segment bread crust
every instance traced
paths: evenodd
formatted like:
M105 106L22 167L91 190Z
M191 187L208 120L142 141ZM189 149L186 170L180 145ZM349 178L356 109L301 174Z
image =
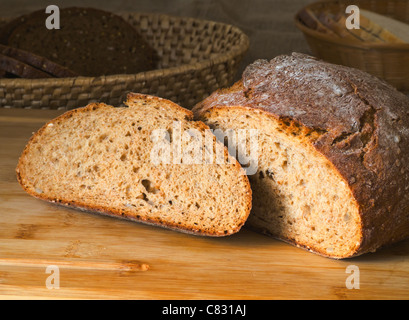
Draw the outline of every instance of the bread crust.
M78 74L45 58L31 53L27 51L7 46L0 44L0 54L17 60L23 63L31 66L49 74L56 77L73 77L78 76Z
M0 68L6 72L14 75L25 78L48 78L53 77L47 73L35 68L30 65L1 53L0 54Z
M135 216L127 214L122 210L118 208L105 208L96 204L76 201L65 199L50 198L43 194L38 193L28 187L24 182L21 172L25 164L24 160L28 151L29 146L37 140L48 126L67 119L80 112L89 112L98 108L115 108L103 103L91 103L84 107L70 110L59 116L49 121L45 124L35 133L31 137L25 147L19 159L16 169L16 176L19 183L25 191L32 196L51 203L93 213L139 222L150 225L153 225L194 235L218 237L224 236L238 232L244 224L250 212L252 204L252 197L250 184L239 163L233 159L233 167L237 174L241 176L247 191L245 195L246 210L246 214L236 228L229 230L228 234L215 230L204 230L199 227L195 228L183 225L171 223L171 222L159 219L149 219L139 216ZM166 104L169 108L174 108L185 114L185 119L189 121L194 121L192 112L176 104L169 100L144 94L132 93L127 94L127 100L126 104L130 102L134 99L144 99L148 101L152 100ZM210 129L205 123L200 122L201 129ZM225 156L229 155L225 147Z
M358 204L362 223L362 242L358 249L350 257L374 251L380 247L405 239L409 237L409 216L406 211L409 205L409 98L385 82L360 70L327 63L303 54L294 53L290 55L279 56L270 61L259 60L247 67L243 74L242 79L230 88L217 91L193 108L196 119L205 120L205 114L216 108L242 107L251 110L261 110L278 119L291 123L295 123L305 129L316 133L316 139L311 139L311 145L331 162L346 182Z

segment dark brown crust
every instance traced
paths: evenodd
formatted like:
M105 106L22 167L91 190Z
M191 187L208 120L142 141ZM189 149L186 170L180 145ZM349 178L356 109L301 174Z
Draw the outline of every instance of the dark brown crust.
M6 55L0 54L0 68L6 72L23 78L48 78L52 77L51 75L35 68L21 61L15 59Z
M87 112L103 107L112 107L102 103L92 103L84 107L75 109L68 111L54 119L50 120L33 135L28 142L19 159L16 169L16 176L19 183L25 191L32 196L45 201L59 205L93 213L109 216L161 227L186 233L194 235L218 237L225 236L227 234L211 230L205 230L189 228L185 226L173 224L168 221L156 220L149 220L142 217L138 218L127 214L121 210L116 208L107 209L100 206L91 205L87 203L76 202L69 199L59 199L51 198L33 191L25 185L21 175L20 168L25 165L22 160L27 152L30 144L35 142L49 124L61 121L71 117L78 112ZM193 121L193 113L190 111L166 99L148 95L135 93L129 93L127 97L129 101L135 98L150 100L162 101L171 107L176 108L186 114L186 120ZM246 176L242 171L240 164L236 161L234 166L238 174L242 175L248 191L247 196L246 207L247 215L240 225L234 230L229 230L228 235L238 232L244 224L251 209L252 203L251 186ZM202 122L203 129L209 129L209 127ZM228 155L227 150L225 147L225 154Z
M43 57L34 54L27 51L23 50L0 44L0 52L1 54L15 59L56 77L74 77L79 75L67 68L53 62Z
M198 119L207 111L213 108L236 106L263 110L277 118L297 123L318 133L319 137L311 143L319 152L332 162L349 186L360 208L362 223L362 244L353 256L372 251L380 247L409 237L409 189L409 99L384 81L359 70L327 63L303 54L294 54L290 56L280 56L270 61L259 60L247 67L243 74L242 80L229 89L219 90L192 109Z

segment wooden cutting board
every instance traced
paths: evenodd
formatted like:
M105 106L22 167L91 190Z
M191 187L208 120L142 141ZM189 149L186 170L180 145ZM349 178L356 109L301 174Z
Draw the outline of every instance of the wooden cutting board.
M19 156L30 136L48 120L59 115L63 111L0 109L0 298L5 299L225 299L409 299L409 241L405 241L373 253L359 257L340 261L328 259L245 229L232 236L220 238L207 238L184 234L155 227L63 208L36 199L26 194L17 183L14 171ZM355 282L350 281L353 275Z

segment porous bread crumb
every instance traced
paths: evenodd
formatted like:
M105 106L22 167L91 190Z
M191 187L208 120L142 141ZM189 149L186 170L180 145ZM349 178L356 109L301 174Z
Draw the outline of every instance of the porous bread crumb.
M256 174L248 176L253 190L253 208L245 226L310 249L325 255L335 257L344 257L356 251L361 241L361 224L358 205L344 180L334 168L331 162L313 148L311 144L314 134L279 120L264 111L239 107L213 108L200 115L211 128L224 130L231 129L237 130L241 128L264 128L259 130L258 143L259 147L258 160L258 170Z
M183 130L194 128L204 135L209 128L201 122L192 120L192 113L167 100L144 95L130 94L126 103L128 107L115 108L104 104L91 104L86 107L70 111L48 123L34 135L26 147L19 161L17 175L22 186L31 195L53 202L158 225L196 234L215 236L223 236L238 232L245 222L251 207L251 191L248 180L238 162L225 151L225 155L232 163L218 164L177 164L169 163L153 164L150 157L153 146L152 131L159 128L171 128L174 121L179 121ZM221 144L214 138L214 143Z

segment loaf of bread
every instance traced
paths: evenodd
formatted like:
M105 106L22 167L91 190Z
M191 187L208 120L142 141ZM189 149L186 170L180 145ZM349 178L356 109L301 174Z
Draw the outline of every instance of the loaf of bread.
M46 58L67 68L83 76L97 76L115 74L125 74L136 73L151 70L156 67L158 56L156 52L139 33L138 31L121 17L112 13L97 9L72 7L60 9L60 29L47 29L45 23L48 16L43 9L17 18L11 21L0 30L0 43L25 50Z
M202 122L193 120L193 113L165 99L139 94L129 94L126 103L127 107L113 107L98 102L69 111L45 124L29 141L20 158L16 170L18 180L26 192L33 196L50 202L169 228L198 235L225 236L239 231L248 217L251 207L251 188L247 177L240 165ZM219 161L208 161L189 161L199 159L205 148L221 150ZM169 146L169 157L162 157L166 151ZM167 133L163 137L159 139L161 133Z
M258 170L256 174L249 176L253 191L253 208L246 225L258 231L326 256L339 259L356 256L409 237L409 98L383 81L362 71L321 61L307 55L295 53L276 57L270 61L259 60L248 66L244 72L241 80L230 88L218 90L193 109L196 118L203 121L212 128L229 129L251 128L258 129Z

